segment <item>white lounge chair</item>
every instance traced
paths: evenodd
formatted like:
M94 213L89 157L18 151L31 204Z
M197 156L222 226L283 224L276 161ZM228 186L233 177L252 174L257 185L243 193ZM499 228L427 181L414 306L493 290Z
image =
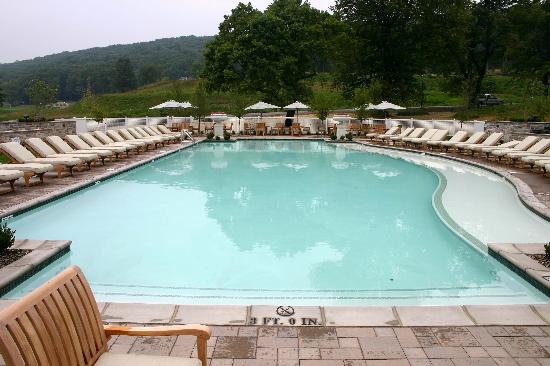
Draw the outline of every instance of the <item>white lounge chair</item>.
M105 144L101 142L90 133L83 133L78 136L80 137L87 143L94 147L113 148L123 148L128 156L130 151L136 151L137 153L138 147L128 144Z
M152 130L161 134L167 135L171 135L179 139L182 139L182 133L184 132L190 134L193 132L186 129L184 129L180 132L174 132L169 130L166 126L162 125L151 125L148 127L152 129Z
M494 146L500 141L504 134L499 132L494 132L486 138L483 142L479 143L472 143L458 144L454 145L459 152L466 152L471 151L473 156L477 152L481 152L482 147Z
M147 126L142 128L151 136L159 136L164 137L169 139L167 140L174 143L181 139L181 134L176 135L170 134L165 134L158 132Z
M102 136L102 142L108 145L117 145L132 146L137 147L136 151L138 154L141 150L146 151L149 144L147 142L135 140L129 141L125 139L119 134L117 130L107 130L105 134L100 131L96 131L93 133L97 132L96 136L99 140L100 134L106 135L108 139Z
M146 141L150 141L154 143L155 147L164 143L163 139L158 137L148 137L144 136L135 128L127 128L126 131L131 134L134 138L134 139Z
M390 137L390 141L393 141L394 144L400 143L404 144L406 139L418 138L422 136L426 131L426 129L424 128L416 128L407 136L402 137L400 136L396 136Z
M0 184L7 183L11 184L10 185L10 190L12 193L15 189L14 184L17 179L24 177L24 172L19 170L6 170L0 169Z
M485 132L475 132L475 133L471 135L468 139L463 142L461 142L445 141L441 142L441 147L442 147L447 151L450 149L455 148L460 145L474 145L480 143L484 140L486 136Z
M169 136L159 135L154 134L154 132L151 136L151 133L145 130L145 127L140 127L136 126L135 129L142 137L143 138L149 138L151 137L163 139L162 140L163 143L168 143L174 141L173 137Z
M535 144L541 138L536 136L526 136L522 141L512 148L508 148L495 150L490 153L492 155L496 157L499 161L505 156L509 153L514 152L522 152L527 150Z
M42 184L43 182L43 175L47 172L54 170L54 166L50 164L36 163L28 163L20 164L14 163L16 164L0 164L0 170L16 170L23 171L24 175L23 178L27 187L30 186L30 180L33 176L37 176Z
M36 158L30 151L20 144L15 142L0 143L0 149L13 160L19 163L44 163L53 165L59 178L64 170L67 169L72 177L73 174L73 168L82 164L82 160L78 158L68 157L46 158Z
M535 163L535 162L540 161L548 160L550 163L550 149L548 149L545 153L541 154L537 154L525 156L521 157L521 161L527 164L532 168Z
M444 142L452 143L447 145L445 145L451 147L453 143L464 142L467 138L467 132L465 131L458 131L452 136L450 140L446 141L444 139L438 140L430 140L426 142L427 146L433 150L437 147L441 147ZM447 146L446 150L449 148Z
M401 137L402 138L407 136L414 131L414 127L408 127L403 130L397 135L394 134L390 135L381 135L377 137L380 141L385 142L390 142L392 138L399 137Z
M425 133L418 137L411 137L413 136L403 138L402 141L404 144L406 146L414 141L420 141L422 142L427 140L433 136L438 130L439 129L430 129L425 132Z
M448 134L448 130L440 129L438 129L432 136L425 138L424 136L421 138L415 139L409 142L410 144L415 145L420 145L420 147L422 147L428 143L430 141L443 141L446 137Z
M89 170L93 163L98 160L99 156L96 154L61 154L56 152L52 147L47 144L42 140L38 138L30 138L25 140L25 144L34 152L43 158L61 158L68 157L77 158L83 161L88 167Z
M124 147L120 146L103 146L103 145L99 147L90 145L77 135L65 135L65 139L69 144L78 149L82 149L84 150L89 149L95 151L95 150L102 151L109 151L113 153L118 160L120 154L126 153L128 156L128 149Z
M385 132L381 134L377 133L369 133L364 136L372 139L379 138L382 136L392 136L396 135L399 131L400 130L400 126L393 126Z
M45 138L49 145L51 146L60 153L69 154L77 154L77 156L81 154L87 155L92 154L97 155L101 159L102 165L105 165L105 159L109 159L113 156L113 152L107 150L79 149L77 150L72 147L65 141L59 136L52 135Z
M152 148L156 148L157 144L159 144L159 141L154 141L150 139L137 138L129 131L125 129L120 129L116 131L123 138L125 143L133 142L131 141L145 143L145 145L148 149Z
M550 153L550 139L546 138L547 139L542 139L525 151L523 152L510 152L504 156L509 159L513 165L515 162L524 157L534 156L536 157L541 155L547 151Z

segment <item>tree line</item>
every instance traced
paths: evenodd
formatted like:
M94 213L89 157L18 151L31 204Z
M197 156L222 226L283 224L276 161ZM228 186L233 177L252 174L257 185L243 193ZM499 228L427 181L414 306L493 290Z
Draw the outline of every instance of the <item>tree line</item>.
M374 101L385 99L403 103L422 104L423 94L423 76L436 74L445 76L449 89L458 90L464 97L466 106L475 106L487 73L493 70L529 80L533 86L533 94L548 96L550 68L550 1L512 0L336 0L331 12L319 11L303 0L276 0L263 12L248 4L239 3L219 26L219 33L206 47L204 68L201 75L209 91L233 91L245 93L259 93L274 103L282 103L297 99L312 97L308 81L328 71L331 81L340 88L344 97Z

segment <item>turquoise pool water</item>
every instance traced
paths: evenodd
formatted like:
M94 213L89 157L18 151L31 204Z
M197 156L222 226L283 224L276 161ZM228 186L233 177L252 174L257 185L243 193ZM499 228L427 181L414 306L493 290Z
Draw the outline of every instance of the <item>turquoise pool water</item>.
M228 144L202 143L13 218L9 222L20 238L43 239L69 239L73 241L70 252L8 294L7 298L21 296L70 264L82 266L98 300L139 302L273 304L281 303L326 305L535 303L548 301L546 297L508 269L456 235L441 221L432 204L432 197L439 184L438 174L424 166L379 154L312 141L242 141ZM533 227L545 234L550 227L533 219Z

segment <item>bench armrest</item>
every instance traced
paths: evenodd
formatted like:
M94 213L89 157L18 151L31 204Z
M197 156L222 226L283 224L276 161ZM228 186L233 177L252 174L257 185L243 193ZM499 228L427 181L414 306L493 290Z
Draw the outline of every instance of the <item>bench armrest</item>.
M211 335L210 329L206 326L198 324L191 324L187 325L156 326L148 327L135 327L127 326L105 325L104 329L107 336L117 335L138 336L160 336L189 335L199 337L208 340Z

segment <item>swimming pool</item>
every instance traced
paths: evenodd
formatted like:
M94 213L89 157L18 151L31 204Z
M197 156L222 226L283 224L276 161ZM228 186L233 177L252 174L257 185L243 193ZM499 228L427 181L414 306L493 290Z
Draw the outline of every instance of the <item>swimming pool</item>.
M348 144L329 144L317 141L280 141L256 140L231 143L202 143L118 176L10 219L9 224L17 230L17 237L35 239L69 239L73 241L70 252L6 295L7 298L19 297L69 265L76 264L82 267L98 300L135 302L256 304L371 305L502 304L547 302L547 297L484 252L483 245L489 242L536 242L550 237L550 224L523 207L512 187L494 174L466 165L437 158ZM464 229L476 242L468 242L458 234Z

